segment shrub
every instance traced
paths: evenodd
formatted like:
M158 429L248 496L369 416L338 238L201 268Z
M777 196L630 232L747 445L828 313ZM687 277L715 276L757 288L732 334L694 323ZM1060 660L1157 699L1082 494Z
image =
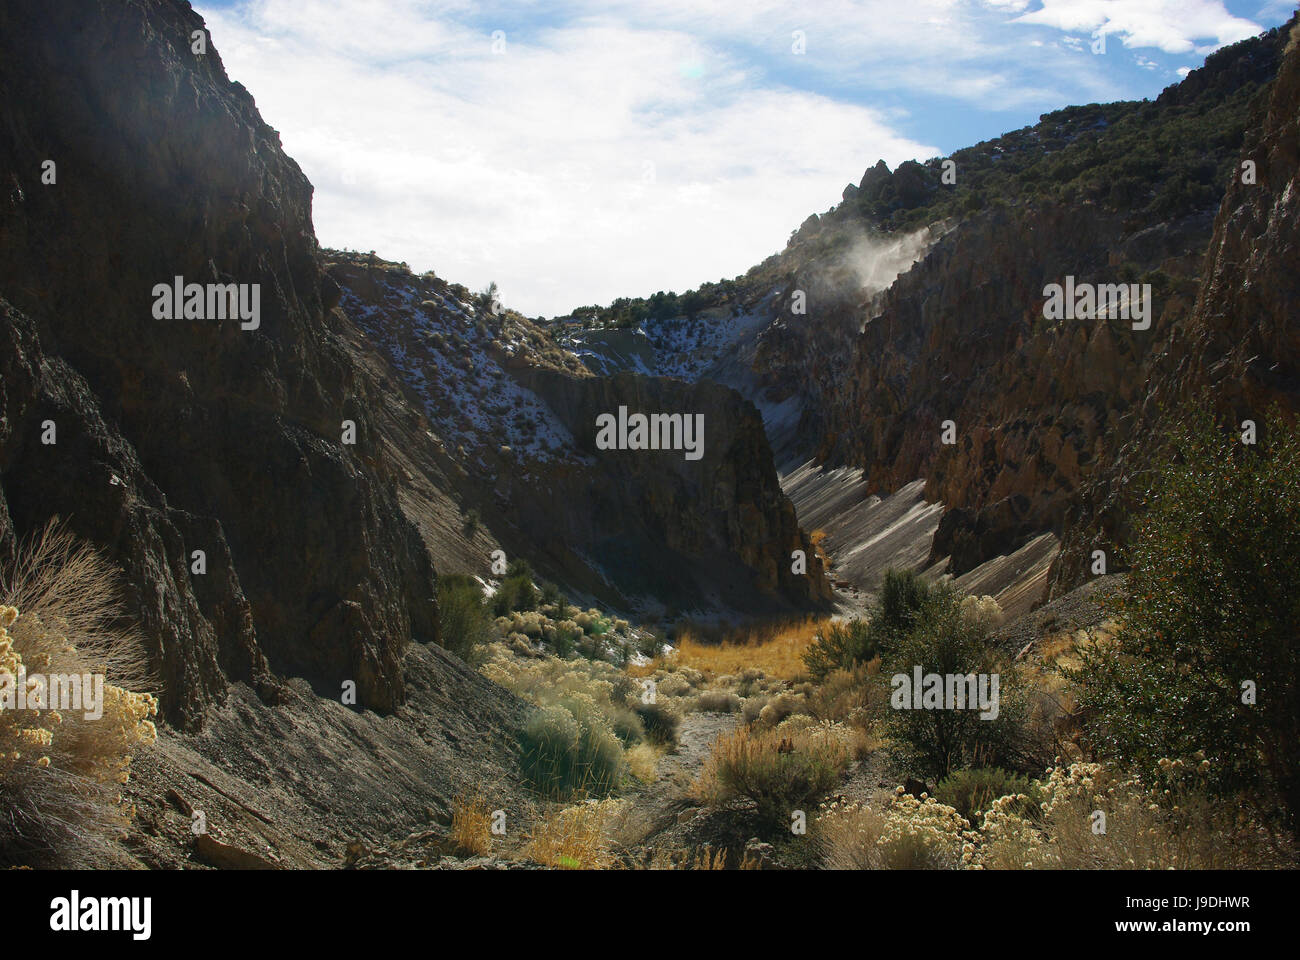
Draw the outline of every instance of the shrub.
M1294 851L1267 834L1240 806L1218 802L1203 790L1211 772L1201 761L1190 764L1166 759L1164 764L1174 776L1171 787L1154 786L1100 764L1083 762L1054 767L1035 787L1041 801L1032 819L1024 815L1030 797L1023 794L996 799L984 816L978 860L985 868L1149 869L1272 868L1294 866ZM1105 833L1093 831L1098 810L1105 815Z
M888 655L916 627L934 592L934 588L912 571L891 570L886 571L877 597L873 605L870 620L877 648L881 654Z
M1032 799L1021 805L1017 812L1030 813L1034 790L1028 778L996 767L954 770L935 787L935 797L938 801L952 807L965 819L975 823L977 815L989 810L993 801L1003 797L1024 794Z
M1205 407L1192 408L1169 432L1126 558L1132 567L1126 589L1110 601L1121 627L1113 642L1081 650L1082 667L1073 674L1081 707L1096 716L1088 728L1100 756L1133 766L1147 781L1158 782L1164 774L1159 761L1188 758L1200 750L1210 762L1209 792L1217 796L1246 795L1261 812L1281 807L1283 824L1296 836L1300 830L1300 682L1300 649L1294 629L1300 618L1300 509L1300 437L1273 412L1253 447L1242 444L1238 433L1220 431ZM1257 686L1254 702L1243 704L1243 684L1248 679Z
M680 718L676 712L666 705L656 702L635 704L634 708L642 722L646 737L650 742L671 747L677 745Z
M835 670L850 670L879 656L887 657L915 628L935 589L912 571L886 570L886 574L866 620L853 619L845 623L836 622L825 625L804 655L804 661L813 679L819 681Z
M538 604L538 593L527 573L507 576L498 588L492 599L493 612L495 616L505 616L514 611L534 611Z
M141 647L136 636L119 628L124 618L118 600L116 571L96 553L53 522L40 533L19 545L13 564L0 574L0 690L13 691L20 669L49 676L92 675L104 678L100 717L87 718L85 709L34 708L30 701L24 709L0 701L0 794L6 807L0 821L0 864L56 866L75 861L108 845L130 818L117 790L128 781L133 753L155 741L158 703L152 696L127 689L149 683Z
M818 633L813 642L804 653L803 661L812 679L820 681L833 671L852 668L858 664L867 662L879 654L876 638L866 621L855 618L846 623L834 622L826 624Z
M701 692L697 699L697 710L704 712L711 712L732 713L740 709L740 699L731 690L712 689Z
M743 705L741 715L741 722L748 726L754 725L758 720L763 710L772 698L766 695L755 695L746 699Z
M966 820L953 808L938 802L932 797L918 798L904 793L900 787L897 794L879 809L864 804L838 801L828 805L813 823L827 866L833 869L857 870L870 869L959 869L973 863L977 854L977 837Z
M630 746L640 743L645 739L645 730L639 715L631 709L624 707L615 707L611 715L611 727L614 733L623 744Z
M555 583L548 581L544 581L541 588L540 601L543 606L556 606L561 603L562 598L558 587ZM556 611L557 615L561 611Z
M438 579L438 593L441 645L467 662L472 662L479 656L482 646L492 639L493 631L483 599L483 589L472 577L447 573Z
M477 509L471 508L465 515L462 531L468 537L473 537L477 531L481 523L481 516Z
M805 698L793 692L783 692L769 700L762 706L755 721L757 728L764 729L774 728L786 719L806 707Z
M603 661L563 660L551 656L521 660L507 654L500 645L493 646L494 658L481 669L485 676L538 706L526 725L522 737L526 778L545 796L565 798L575 793L602 794L615 788L625 768L624 743L631 749L648 736L653 742L658 734L647 734L646 706L629 701L629 691L640 687L620 670Z
M1025 714L1025 704L1015 670L1006 669L989 642L990 624L985 617L968 615L957 593L949 586L933 587L914 629L899 642L889 668L882 671L882 678L903 675L910 681L917 666L924 674L953 675L997 675L999 682L998 714L986 720L978 709L920 709L896 708L897 687L886 717L885 731L901 745L900 758L908 769L925 779L941 779L957 768L998 764L1016 766L1023 752L1021 725Z
M754 803L760 818L771 827L789 826L793 811L804 808L824 796L836 785L850 761L850 751L841 732L828 725L783 734L780 730L753 734L744 726L718 739L697 784L697 794L712 805L718 806L738 798L748 799Z
M553 812L542 819L534 828L523 855L549 867L564 869L592 869L607 868L614 865L613 837L626 810L627 801L613 798L601 801L590 801Z
M643 783L652 783L655 779L659 753L654 747L646 743L639 743L627 749L626 758L629 770L632 776Z
M575 651L577 640L582 637L582 632L572 620L566 620L556 623L554 636L551 642L552 648L557 656L564 659L570 658Z
M809 715L821 721L842 722L865 728L874 720L882 718L887 705L880 686L872 680L868 666L860 665L850 670L837 670L827 675L824 681L808 698L806 708Z
M481 796L475 795L470 797L459 797L454 800L452 806L452 822L450 830L450 837L453 847L460 856L481 856L490 853L492 839L490 830L491 814L487 804Z
M563 706L540 707L530 715L521 733L524 777L537 791L548 798L565 799L577 794L603 796L613 792L623 772L623 754L619 741L611 729L589 714L580 719Z

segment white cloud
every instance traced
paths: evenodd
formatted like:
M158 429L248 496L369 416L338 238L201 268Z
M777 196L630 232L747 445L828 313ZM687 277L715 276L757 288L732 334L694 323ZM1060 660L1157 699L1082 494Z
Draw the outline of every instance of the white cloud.
M1152 47L1168 53L1207 53L1223 45L1245 39L1259 32L1261 28L1251 21L1231 15L1220 0L1042 0L1041 8L1021 15L1016 22L1053 27L1063 31L1091 33L1098 32L1120 38L1126 47Z
M508 30L504 55L492 54L490 33L427 21L416 4L387 5L384 29L365 32L374 2L323 4L263 0L237 15L208 13L211 33L230 74L251 89L263 114L316 187L315 225L322 244L370 250L477 288L497 279L507 303L531 314L560 312L578 305L734 276L782 247L789 233L812 211L826 209L870 161L933 156L939 149L896 135L880 112L799 90L758 87L744 66L681 32L625 29L600 21L519 40Z

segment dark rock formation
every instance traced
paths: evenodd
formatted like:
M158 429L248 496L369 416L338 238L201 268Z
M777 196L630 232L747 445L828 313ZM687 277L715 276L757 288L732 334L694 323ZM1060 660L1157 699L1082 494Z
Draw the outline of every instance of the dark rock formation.
M375 424L403 474L401 500L442 570L489 576L493 550L528 559L540 573L577 597L588 597L636 616L674 610L733 616L822 605L830 591L777 480L763 426L753 407L728 387L633 375L591 376L589 369L603 367L558 346L547 330L507 309L496 314L483 309L465 289L372 257L327 252L328 271L343 289L340 308L386 358L391 377ZM594 445L596 415L629 411L705 415L704 458L686 461L682 451L598 452ZM618 331L595 335L612 366L653 357L642 336ZM791 552L802 548L809 560L807 574L791 573ZM465 518L472 509L482 523L468 533Z
M520 375L543 397L573 434L578 450L591 459L589 464L547 474L551 508L533 515L530 523L539 542L565 537L568 547L590 557L626 595L655 595L684 608L722 606L753 613L790 605L805 607L826 604L832 595L819 559L797 521L792 503L782 493L761 419L754 407L731 389L708 381L691 384L676 380L622 373L609 377L578 378L543 370ZM705 427L703 457L687 460L681 451L597 450L596 421L599 414L617 414L621 405L631 413L703 414ZM805 551L807 574L793 574L791 554L796 550Z
M343 680L357 680L361 705L387 710L403 700L398 655L407 640L437 638L432 565L413 527L403 518L379 452L367 448L369 398L333 313L339 288L321 274L310 216L311 186L258 114L249 92L229 80L209 39L204 55L191 52L191 35L205 25L187 4L170 0L14 0L0 9L0 295L6 296L5 417L0 454L8 526L27 532L56 512L125 567L132 612L141 619L161 677L166 714L191 725L230 677L260 681L271 670L304 675L335 696ZM154 319L152 288L178 275L188 282L260 284L261 316L256 330L227 319ZM44 418L57 422L58 444L43 447L37 429ZM197 548L207 553L208 574L190 575L189 556ZM358 447L339 443L344 419L357 421ZM55 182L41 182L47 159L55 164Z

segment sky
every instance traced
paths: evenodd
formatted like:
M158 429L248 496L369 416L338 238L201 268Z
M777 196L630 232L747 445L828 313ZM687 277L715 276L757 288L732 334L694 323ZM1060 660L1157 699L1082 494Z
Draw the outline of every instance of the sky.
M536 317L736 276L780 249L807 215L826 211L875 161L927 160L1035 122L1041 114L1073 104L1154 97L1217 49L1288 20L1295 0L568 0L470 3L463 0L193 0L232 79L242 82L315 187L313 218L322 245L368 251L479 290L495 280L505 305Z

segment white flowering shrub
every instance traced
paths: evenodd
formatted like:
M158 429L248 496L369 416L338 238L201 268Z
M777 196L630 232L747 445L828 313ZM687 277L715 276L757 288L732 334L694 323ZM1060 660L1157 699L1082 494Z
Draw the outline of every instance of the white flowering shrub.
M1005 614L999 604L992 596L986 595L981 596L967 595L961 602L961 610L964 615L977 621L991 629L995 629L1005 622Z
M866 804L837 800L823 806L814 823L827 865L835 869L957 869L978 867L977 856L979 837L955 809L923 794L918 798L905 793L899 786L894 797L878 809Z
M149 694L127 689L147 682L141 649L133 636L118 632L113 625L121 620L115 592L115 572L97 554L52 525L21 547L13 567L0 573L0 688L11 693L0 699L0 863L53 865L110 842L132 813L118 791L129 779L132 755L155 742L158 701ZM17 700L19 677L26 676L24 695L35 696L50 676L72 676L102 678L102 701L93 709L59 709L53 702L41 708Z

